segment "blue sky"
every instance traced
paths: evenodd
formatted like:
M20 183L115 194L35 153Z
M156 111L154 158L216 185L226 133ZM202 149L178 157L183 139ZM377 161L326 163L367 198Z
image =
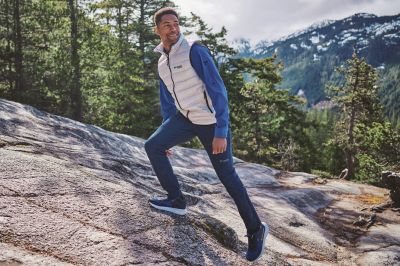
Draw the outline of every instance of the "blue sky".
M191 11L198 15L209 25L218 31L224 25L228 31L228 39L232 40L243 37L243 38L250 39L252 43L262 40L274 40L305 28L316 22L329 19L342 19L356 13L372 13L379 16L384 15L395 15L400 13L400 0L277 0L181 0L173 1L180 7L179 12L184 15L188 15Z

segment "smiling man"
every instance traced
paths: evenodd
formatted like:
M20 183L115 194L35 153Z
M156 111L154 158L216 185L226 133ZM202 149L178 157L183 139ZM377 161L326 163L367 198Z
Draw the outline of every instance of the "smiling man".
M188 42L180 32L178 12L171 8L162 8L154 14L155 31L162 41L155 49L161 56L158 63L158 71L160 79L160 99L163 122L145 143L145 150L161 185L168 195L166 199L153 199L149 201L152 207L180 215L185 215L187 212L185 199L180 189L179 183L168 158L171 154L170 148L187 141L197 136L200 140L207 152L217 175L234 201L247 229L248 247L246 258L250 261L254 261L260 258L265 248L265 241L269 230L267 224L261 222L255 209L233 165L227 91L215 65L208 49L200 44Z

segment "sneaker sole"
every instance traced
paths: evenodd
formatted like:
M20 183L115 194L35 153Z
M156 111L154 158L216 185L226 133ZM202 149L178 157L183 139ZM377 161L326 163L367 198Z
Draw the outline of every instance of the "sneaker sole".
M186 215L187 211L186 209L180 209L168 207L159 206L152 203L150 203L151 206L157 209L162 210L173 213L179 215Z
M266 239L269 233L269 228L267 224L263 222L262 221L262 225L263 225L265 229L264 234L262 246L263 247L261 252L259 256L252 262L254 262L260 259L261 258L265 251L265 245Z

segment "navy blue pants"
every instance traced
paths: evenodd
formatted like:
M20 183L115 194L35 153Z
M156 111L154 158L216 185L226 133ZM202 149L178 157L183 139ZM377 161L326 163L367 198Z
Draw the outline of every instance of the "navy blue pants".
M227 143L227 148L224 153L216 154L212 154L212 143L214 136L214 132L215 124L207 125L198 125L191 122L179 112L178 112L162 124L149 138L145 143L145 149L154 170L163 189L167 191L169 199L175 199L181 195L180 187L169 160L166 154L166 150L191 139L197 136L205 148L218 177L233 199L244 222L248 232L253 232L258 229L261 223L259 218L245 188L238 175L233 165L231 138L230 130L228 130Z

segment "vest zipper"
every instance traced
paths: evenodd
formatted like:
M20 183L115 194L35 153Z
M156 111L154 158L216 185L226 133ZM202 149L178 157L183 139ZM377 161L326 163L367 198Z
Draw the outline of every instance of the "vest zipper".
M208 108L211 113L213 113L213 112L209 105L207 98L206 92L204 91L203 90L204 97Z
M172 71L170 65L169 54L165 54L167 55L167 64L170 71L170 74L173 85L173 92L176 100L178 104L181 109L182 111L183 109L178 100L177 96L175 92L175 84L173 78Z

